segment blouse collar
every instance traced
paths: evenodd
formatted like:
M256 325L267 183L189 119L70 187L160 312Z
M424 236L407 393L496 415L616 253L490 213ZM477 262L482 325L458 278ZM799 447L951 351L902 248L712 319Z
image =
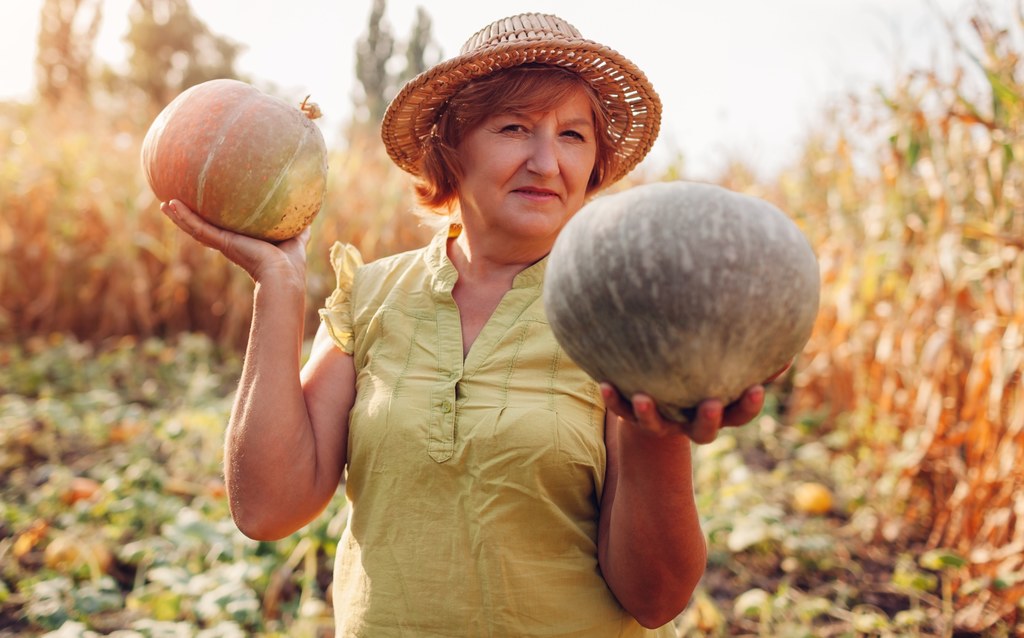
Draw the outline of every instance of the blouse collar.
M447 241L451 238L458 237L462 229L462 224L452 223L435 234L427 248L426 253L427 264L432 274L433 286L436 290L450 292L458 277L458 272L447 254ZM513 281L513 289L538 287L542 285L548 257L545 256L516 275Z

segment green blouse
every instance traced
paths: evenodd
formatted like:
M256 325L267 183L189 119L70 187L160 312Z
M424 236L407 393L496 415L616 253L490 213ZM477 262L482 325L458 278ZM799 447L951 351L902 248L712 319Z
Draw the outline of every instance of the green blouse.
M447 230L439 233L427 247L364 264L354 247L337 243L330 252L338 284L320 314L337 345L354 356L358 392L350 418L346 495L352 507L335 563L333 598L338 636L516 636L578 636L586 638L675 635L669 624L657 631L644 630L617 602L601 576L597 558L599 506L605 472L604 409L596 383L571 362L555 341L544 314L541 293L546 258L520 273L463 360L460 315L451 293L458 274L446 253Z

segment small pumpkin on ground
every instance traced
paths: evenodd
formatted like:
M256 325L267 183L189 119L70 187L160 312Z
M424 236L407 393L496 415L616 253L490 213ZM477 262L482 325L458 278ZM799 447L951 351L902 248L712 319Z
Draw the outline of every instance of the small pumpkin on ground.
M796 486L793 493L792 502L794 509L799 513L814 515L823 515L829 513L833 506L833 495L829 488L817 482L803 482Z
M323 136L313 120L321 115L318 106L304 101L299 109L244 82L217 78L191 87L173 99L153 121L142 144L142 166L152 190L162 202L176 197L209 222L226 229L274 242L294 237L310 224L322 205L326 194L327 152Z
M594 379L613 383L627 398L640 391L652 396L665 417L684 422L693 407L705 399L716 398L728 403L738 398L746 388L764 381L791 362L808 341L817 315L820 284L818 262L804 234L783 212L766 201L705 183L667 182L643 185L592 200L567 223L551 251L545 277L544 302L554 334L569 356Z

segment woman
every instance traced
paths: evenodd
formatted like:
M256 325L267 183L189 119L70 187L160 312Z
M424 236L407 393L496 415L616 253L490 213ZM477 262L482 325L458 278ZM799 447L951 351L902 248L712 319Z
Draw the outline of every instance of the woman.
M252 330L226 443L226 477L233 517L242 531L253 538L278 539L304 526L326 507L344 473L351 514L338 550L333 594L339 636L668 636L703 572L706 554L691 483L690 439L711 440L719 427L749 422L762 408L764 389L757 385L731 406L707 399L688 425L664 421L646 394L623 399L610 384L597 384L572 363L554 341L540 299L546 257L562 227L590 196L627 173L644 157L657 135L661 103L644 75L617 52L582 38L575 28L554 16L528 14L497 21L474 36L457 56L412 80L392 103L381 130L390 157L417 178L417 194L427 207L460 215L426 247L364 265L352 247L338 245L331 251L339 285L327 302L308 362L300 371L307 234L274 246L207 225L176 200L162 207L179 226L245 268L256 282Z

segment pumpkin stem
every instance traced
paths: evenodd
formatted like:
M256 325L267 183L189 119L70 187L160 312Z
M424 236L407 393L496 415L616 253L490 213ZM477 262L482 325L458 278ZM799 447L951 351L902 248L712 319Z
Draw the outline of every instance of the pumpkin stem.
M314 120L320 118L322 115L322 111L316 103L310 102L308 101L311 96L308 94L299 107L309 119Z

